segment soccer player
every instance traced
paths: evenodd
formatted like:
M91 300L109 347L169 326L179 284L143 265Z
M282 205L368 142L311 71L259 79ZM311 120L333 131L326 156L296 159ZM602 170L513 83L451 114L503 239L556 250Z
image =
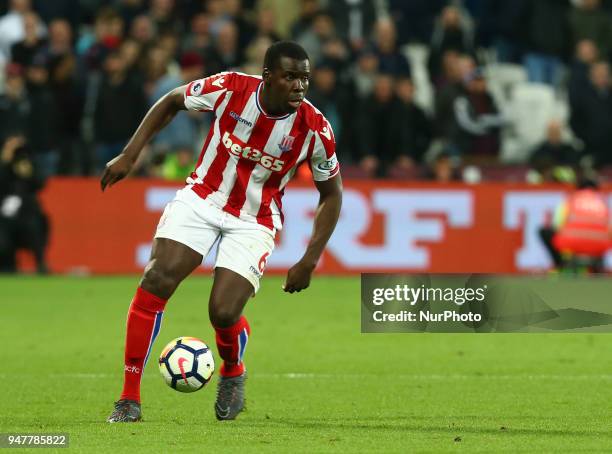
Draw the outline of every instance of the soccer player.
M209 305L209 318L215 330L218 352L223 361L220 371L215 409L218 420L234 420L244 406L244 389L246 374L243 357L251 328L242 313L248 299L257 292L266 263L274 247L274 239L283 222L281 199L286 185L300 164L305 162L309 165L320 196L311 239L302 258L289 270L283 288L286 293L298 292L308 287L312 273L337 223L341 206L342 188L332 129L323 115L305 99L310 79L310 60L302 47L292 42L282 41L272 45L266 52L262 77L226 72L191 82L168 93L151 108L122 152L108 163L101 179L102 190L113 185L129 173L143 148L153 136L181 110L213 112L215 119L206 139L195 170L187 180L187 184L165 208L156 231L151 256L128 312L123 389L108 422L132 422L141 420L140 389L141 377L153 343L159 331L165 305L181 281L200 265L215 242L219 241Z

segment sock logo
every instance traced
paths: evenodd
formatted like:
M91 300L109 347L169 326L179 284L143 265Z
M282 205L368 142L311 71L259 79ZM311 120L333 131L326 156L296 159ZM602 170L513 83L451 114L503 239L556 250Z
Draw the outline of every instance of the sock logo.
M139 374L141 373L141 369L135 366L133 366L125 365L124 370L126 372L134 373Z
M182 376L186 383L188 383L185 371L184 370L183 364L188 361L186 358L182 357L178 359L178 365Z

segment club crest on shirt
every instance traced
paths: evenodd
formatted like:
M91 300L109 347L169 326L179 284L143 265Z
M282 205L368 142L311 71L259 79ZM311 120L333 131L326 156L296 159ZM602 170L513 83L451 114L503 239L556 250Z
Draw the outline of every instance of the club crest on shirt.
M278 145L279 148L283 153L291 150L295 139L295 137L288 135L284 135L281 141Z

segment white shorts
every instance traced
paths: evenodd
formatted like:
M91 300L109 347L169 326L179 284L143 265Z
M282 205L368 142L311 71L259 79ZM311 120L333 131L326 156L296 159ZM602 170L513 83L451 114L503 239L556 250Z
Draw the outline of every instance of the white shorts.
M178 191L175 197L166 207L161 217L154 238L166 238L182 243L199 253L206 258L215 242L219 240L218 248L214 268L220 267L229 269L244 277L253 285L255 294L259 288L259 281L263 274L266 263L274 248L274 232L259 224L240 219L224 211L216 205L194 193L189 186Z

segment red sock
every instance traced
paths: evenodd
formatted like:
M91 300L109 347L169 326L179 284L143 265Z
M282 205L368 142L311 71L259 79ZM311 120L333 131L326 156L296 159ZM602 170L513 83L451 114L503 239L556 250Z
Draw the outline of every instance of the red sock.
M220 357L224 360L220 370L220 375L224 377L233 377L241 375L245 369L242 359L244 354L250 333L250 327L245 317L242 315L238 322L232 326L225 328L214 327L216 332L216 342Z
M139 287L130 305L127 320L127 329L125 349L124 382L123 390L120 399L128 399L140 402L140 387L142 374L153 343L160 329L164 307L167 301L156 296Z

